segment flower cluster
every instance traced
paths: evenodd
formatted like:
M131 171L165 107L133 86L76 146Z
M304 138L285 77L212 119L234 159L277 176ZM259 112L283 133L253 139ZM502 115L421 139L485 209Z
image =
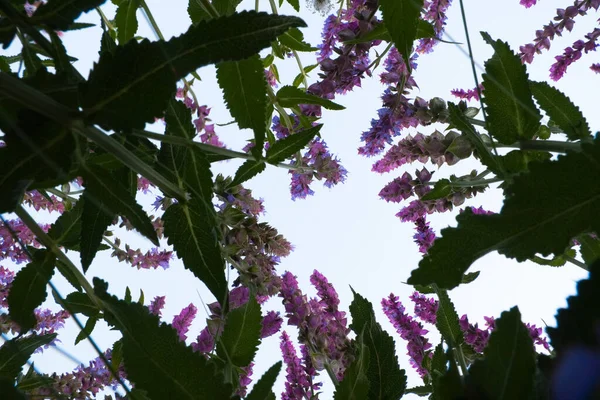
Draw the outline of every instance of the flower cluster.
M13 220L6 220L6 222L0 221L0 260L5 259L9 259L18 264L29 260L29 257L21 245L26 246L32 246L36 248L40 248L40 243L36 240L35 236L27 226L19 219ZM46 233L50 227L50 224L41 224L40 226ZM12 231L16 234L18 241L13 237Z
M297 326L299 331L299 341L306 346L311 357L312 363L316 370L321 370L327 367L341 380L346 369L354 358L348 337L347 319L344 312L339 311L338 306L339 302L337 293L333 287L322 274L315 270L311 276L310 281L316 289L318 298L307 299L300 289L295 276L289 272L285 272L282 276L282 286L280 296L282 297L289 325Z
M65 206L63 202L59 200L56 196L52 195L47 197L43 195L36 190L32 191L26 192L23 198L23 203L28 205L32 207L37 211L42 210L46 210L50 212L56 211L62 214L65 210Z
M214 124L208 123L211 121L208 117L211 109L205 105L201 106L196 103L193 99L189 97L187 92L185 89L179 88L176 95L177 98L183 98L183 101L186 106L196 117L193 121L194 125L202 143L208 144L219 147L226 147L220 140L216 133Z
M479 101L480 99L480 93L483 92L484 88L482 84L480 84L478 88L470 89L466 90L462 89L457 89L451 90L451 94L456 97L462 100L470 101L473 100Z
M586 54L591 51L595 51L598 45L596 42L600 36L600 29L596 28L591 32L585 35L586 41L578 40L570 47L566 48L563 54L555 57L556 62L550 68L550 78L557 81L563 77L568 67L574 62L580 59L582 55L582 51L586 53Z
M423 16L422 15L423 20L431 22L434 28L435 37L429 38L424 38L419 41L419 45L417 46L415 51L418 53L428 53L432 51L439 38L440 38L446 24L447 17L446 14L448 9L451 4L451 0L424 0L424 10L426 10Z
M284 330L281 335L281 341L280 348L283 356L283 360L286 366L286 374L285 390L282 394L282 400L313 399L317 398L315 393L320 389L322 383L315 383L314 378L317 374L312 364L311 360L305 345L302 345L303 360L298 357L296 350L287 333Z
M159 266L166 270L169 266L169 263L173 256L173 252L171 251L161 250L157 248L152 248L144 253L139 249L133 250L127 243L125 246L125 250L120 249L120 239L116 238L114 242L115 246L111 255L111 256L116 257L120 262L124 261L139 269L157 269Z

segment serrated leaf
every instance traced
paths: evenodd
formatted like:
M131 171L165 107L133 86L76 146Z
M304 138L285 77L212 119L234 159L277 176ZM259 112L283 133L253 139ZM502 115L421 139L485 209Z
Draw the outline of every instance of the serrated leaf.
M475 129L471 123L467 120L458 106L452 103L448 103L448 109L451 123L464 134L471 144L474 146L478 153L479 158L484 165L488 167L491 171L501 176L503 175L503 169L497 157L493 155L482 139L480 134Z
M569 140L577 140L589 138L591 134L589 126L580 109L562 92L544 82L532 82L529 83L532 92L540 106L546 113L564 132Z
M459 318L454 306L446 290L437 290L436 293L437 294L439 303L436 315L436 326L443 338L450 346L455 347L460 346L463 341L463 335L459 323Z
M368 398L369 388L369 381L366 374L369 368L370 356L369 349L364 345L357 343L357 356L356 358L345 371L343 380L337 385L334 394L334 400L363 400Z
M205 204L201 200L194 199L184 204L175 204L169 207L165 212L162 219L164 223L164 234L168 239L168 243L173 246L178 257L183 259L184 266L205 283L213 295L221 302L227 292L227 283L224 270L225 264L221 253L215 226L207 223L207 218L213 219L209 214Z
M97 317L90 317L86 322L84 329L79 332L75 340L75 345L76 345L81 341L89 337L94 329L97 322Z
M120 3L117 9L115 20L115 24L117 28L117 36L120 44L123 45L134 37L138 29L137 10L139 8L140 4L139 0L125 0Z
M282 162L304 148L319 132L322 126L323 125L317 125L317 126L304 130L277 141L269 147L266 153L266 160L268 163L275 164Z
M244 400L275 400L275 395L273 392L273 387L282 366L282 362L278 361L264 373L254 386L252 390Z
M111 355L111 361L114 367L117 368L122 364L123 360L123 343L121 338L113 343Z
M511 144L518 140L533 138L540 126L541 115L534 103L525 66L517 55L513 53L508 44L499 40L494 41L487 33L482 32L483 39L494 48L495 53L485 64L486 72L483 76L483 100L486 105L487 117L486 121L489 134L503 144Z
M592 237L588 234L584 234L577 237L577 239L581 245L580 249L581 255L584 261L587 265L591 265L596 260L600 259L600 239Z
M568 249L564 254L558 255L550 259L546 259L539 257L535 256L531 258L531 262L532 261L540 265L545 265L555 267L559 267L565 265L567 261L566 257L573 259L576 255L576 251L573 249Z
M30 368L26 376L22 379L17 382L17 388L24 392L28 392L38 388L51 386L55 381L47 375L39 375L33 371L33 368Z
M536 366L536 355L532 340L526 327L521 321L521 315L518 308L514 307L509 311L503 312L500 318L496 320L495 328L484 351L484 358L475 362L469 370L470 384L473 385L490 399L528 399L533 389L533 382Z
M353 291L354 299L349 307L352 317L352 323L349 327L358 335L358 341L364 344L369 351L370 361L365 373L369 383L368 394L365 398L383 400L395 400L401 398L406 387L406 379L405 371L399 368L395 348L395 343L392 337L376 322L372 304L365 298Z
M289 49L304 52L309 52L318 50L318 49L305 42L303 35L300 30L293 28L287 32L277 38L281 44L289 48Z
M437 181L432 190L428 192L423 196L422 195L421 200L425 201L430 200L435 200L446 197L452 193L452 187L448 179L441 179Z
M267 107L267 83L262 63L258 54L244 60L223 62L217 65L217 78L219 85L223 91L224 99L231 114L240 128L253 128L255 139L254 155L259 157L264 145L266 126L265 116Z
M530 164L530 171L514 178L512 185L506 188L507 197L500 213L493 215L473 215L469 209L457 216L458 227L442 229L442 236L436 240L409 279L408 283L425 285L435 283L442 288L451 289L461 283L462 275L474 261L486 254L495 250L520 262L537 255L562 254L569 245L572 238L584 232L600 232L600 220L597 210L600 205L600 186L589 183L600 180L600 140L596 139L592 144L582 144L582 153L570 153L560 156L557 160Z
M247 160L238 169L233 180L230 185L233 187L245 182L264 171L266 167L266 165L263 161Z
M79 292L71 292L65 299L69 312L76 313L80 313L88 317L93 317L98 315L100 311L96 305L92 301L87 294Z
M433 398L442 400L449 399L460 399L464 398L465 392L463 385L463 379L459 373L457 363L453 356L453 348L450 346L444 357L449 365L448 369L445 368L441 369L443 376L434 376L434 394Z
M22 367L29 359L36 349L49 343L56 338L57 334L54 333L40 336L34 334L24 337L14 338L5 342L0 347L0 377L11 379L15 379L22 369Z
M218 356L231 362L234 366L242 367L250 364L253 360L260 342L261 323L262 319L260 306L252 295L249 301L243 306L230 311L227 316L223 333L217 345L217 354Z
M212 19L211 15L205 10L204 6L200 0L189 0L188 7L188 14L193 24L197 24L202 21L206 21ZM241 0L215 0L211 2L217 12L222 16L230 15L234 13Z
M465 274L462 279L461 283L466 284L473 282L473 281L479 277L480 273L480 271L475 271L477 272L467 273Z
M22 334L28 331L36 326L37 320L34 313L34 309L41 305L45 300L47 296L46 286L50 280L54 273L55 255L46 249L33 253L33 260L17 273L11 286L7 300L8 304L10 318L20 326Z
M158 238L155 230L149 217L143 209L136 201L129 188L121 184L120 180L115 180L114 174L102 168L93 165L89 165L84 168L83 174L85 191L88 195L86 201L93 201L98 203L107 208L111 213L121 215L125 217L137 231L150 240L155 246L159 245Z
M299 12L300 11L300 7L299 0L286 0L288 4L289 4L293 7L295 11ZM280 4L281 2L281 0L280 0ZM281 7L281 4L280 5Z
M122 333L123 353L125 370L128 378L138 389L145 390L149 398L156 399L174 398L179 399L202 400L225 399L231 397L233 389L230 385L223 382L223 378L202 354L195 352L183 342L179 340L176 330L164 323L160 323L159 317L149 313L147 308L136 303L127 303L96 289L97 295L103 300L117 327ZM95 277L93 285L97 288L100 280Z
M423 0L382 0L380 3L382 13L387 29L394 44L401 55L409 71L411 69L409 59L412 54L413 43L417 36L417 30L419 18L423 5Z
M292 86L284 86L276 93L277 100L280 106L285 107L295 107L301 104L315 104L331 110L343 110L345 107L331 101L308 93L302 90Z
M85 234L80 234L80 256L82 267L85 274L100 247L103 236L106 230L112 223L116 216L116 214L110 211L95 199L95 196L84 190L79 202L83 202L81 220L81 232L85 232Z
M51 226L48 232L49 237L58 245L70 249L79 244L81 232L81 222L83 207L83 202L78 201L74 207L60 215L56 221Z
M212 20L190 27L187 32L168 41L130 41L124 46L117 48L114 53L102 53L98 62L91 72L87 83L81 87L81 104L87 121L115 130L136 128L143 129L146 122L152 122L166 109L168 101L176 91L176 82L201 66L224 61L233 61L249 57L268 46L273 39L291 27L306 26L300 18L272 15L249 11Z
M414 394L418 396L423 397L431 394L434 388L430 385L424 385L426 386L422 386L414 387L406 389L405 393L410 394Z
M33 24L43 24L55 30L68 30L76 19L83 13L91 10L103 4L107 0L50 0L38 7L34 13L27 21Z

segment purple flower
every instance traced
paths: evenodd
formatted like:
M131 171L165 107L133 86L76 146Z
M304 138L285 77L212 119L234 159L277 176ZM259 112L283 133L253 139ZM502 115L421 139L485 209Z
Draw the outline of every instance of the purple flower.
M262 326L260 336L261 339L271 336L279 331L283 322L279 312L270 311L262 318Z
M28 192L24 193L23 203L28 205L32 207L37 211L41 210L46 210L50 212L56 211L62 214L65 210L63 202L53 195L50 195L50 199L42 195L36 190Z
M430 356L431 351L428 351L432 346L424 335L428 333L419 322L415 321L412 317L405 313L405 308L398 300L397 296L390 294L389 298L384 298L381 303L383 311L402 338L407 341L407 349L411 364L417 371L422 378L429 373L422 365L425 356Z
M537 3L537 0L520 0L519 4L525 6L523 7L529 8L533 6Z
M422 321L434 324L436 323L436 314L439 306L438 301L432 298L428 298L425 296L415 291L410 297L410 298L415 304L414 312L416 316L422 320Z
M191 303L181 311L180 314L174 317L172 323L173 328L176 329L177 332L181 341L185 341L187 338L186 333L187 333L192 322L196 314L197 308Z
M281 341L280 348L283 356L283 360L286 365L286 374L285 390L282 394L282 400L310 399L312 396L312 392L311 381L305 370L302 366L300 358L298 358L295 348L289 337L284 330L281 335Z
M0 260L7 258L16 263L19 264L25 261L29 261L29 257L18 242L13 237L11 231L13 231L24 246L32 246L36 248L40 247L39 243L35 238L35 236L21 220L16 219L14 220L7 220L6 223L0 222ZM41 224L40 226L46 233L51 225L48 224Z
M479 90L478 92L477 88L472 89L468 89L466 92L464 89L455 89L451 90L451 94L456 97L460 99L467 100L467 101L476 100L478 101L480 99L479 94L479 92L483 92L484 89L482 84L480 84L479 86Z
M205 327L200 333L197 338L195 342L191 344L192 349L197 352L208 353L213 350L215 344L215 340L213 335L209 331L208 327Z
M596 73L600 73L600 63L595 63L590 66L590 68L591 70Z
M165 301L166 297L164 296L156 296L151 302L149 309L150 313L160 317L163 309L165 305Z
M389 183L380 191L379 196L388 202L399 202L405 200L414 195L412 181L413 181L412 177L409 173L405 172L402 176L394 179L393 181Z
M151 182L146 178L142 176L138 176L137 186L137 190L140 191L140 190L145 194L149 193L150 187L150 186L154 187L154 184Z
M253 368L254 364L252 361L248 366L242 368L242 372L239 377L239 388L236 392L236 395L242 397L246 396L248 386L252 381Z

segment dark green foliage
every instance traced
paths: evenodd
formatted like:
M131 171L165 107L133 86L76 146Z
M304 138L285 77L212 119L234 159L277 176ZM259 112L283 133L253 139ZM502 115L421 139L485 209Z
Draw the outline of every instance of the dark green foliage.
M536 354L533 346L533 342L526 327L521 321L521 316L518 308L514 307L509 311L503 312L500 318L496 320L496 327L490 336L488 344L484 351L484 359L476 361L469 369L469 385L479 393L484 394L486 398L491 400L500 399L528 399L532 392L534 375L536 367Z
M251 363L256 353L260 341L261 323L262 319L260 306L256 301L254 296L250 296L249 301L243 306L230 311L227 315L225 326L221 337L217 344L217 355L226 360L239 367L244 367Z
M349 367L345 371L343 380L337 385L334 395L334 400L363 400L368 398L370 382L367 376L370 360L370 353L368 347L360 343L356 343L356 358Z
M0 377L0 392L4 400L26 400L27 398L22 391L15 387L13 379L6 378L4 377Z
M250 11L216 19L193 26L185 33L168 41L151 42L146 39L140 42L130 41L123 46L118 46L114 53L101 53L100 59L90 74L88 82L81 87L81 102L87 121L115 130L137 128L142 129L147 122L151 122L164 111L170 98L175 94L177 81L202 66L223 61L238 60L251 56L270 44L271 40L292 27L306 26L300 18L264 14Z
M563 130L569 140L577 140L589 138L591 134L587 121L577 106L573 104L569 98L562 92L544 82L530 82L530 87L532 92L540 106L548 115L554 123Z
M239 167L231 184L231 186L235 186L245 182L264 171L267 165L262 161L248 160Z
M255 144L252 151L257 158L261 156L264 144L266 129L266 122L265 118L267 107L267 84L261 59L257 54L247 59L239 61L227 61L217 65L217 78L223 93L224 99L231 114L240 128L249 128L254 130Z
M10 318L20 326L22 334L30 330L36 325L37 321L34 313L34 309L41 305L45 300L47 296L46 286L50 280L54 273L55 255L47 250L42 250L34 253L32 261L17 273L11 286L7 301L8 303Z
M83 208L83 201L78 201L74 207L60 215L57 219L51 226L48 232L49 237L52 238L57 245L62 246L68 249L79 249L81 230L81 223Z
M97 307L91 300L88 295L80 292L73 292L68 295L65 299L67 306L68 311L74 313L80 313L88 317L92 317L98 315L100 310Z
M435 283L442 288L450 289L461 283L462 276L473 262L491 251L497 251L521 262L536 255L562 254L567 249L572 238L584 232L600 231L600 221L597 210L600 205L600 185L589 184L600 179L600 141L596 140L593 144L583 144L581 153L571 153L561 156L557 160L530 164L529 171L514 178L513 183L505 189L507 197L499 215L474 215L468 210L457 216L458 227L442 229L442 237L437 239L432 247L408 280L412 284L425 284Z
M117 28L117 35L120 45L124 44L134 37L138 29L137 12L140 5L139 0L125 0L119 4L115 18L115 24Z
M483 76L483 100L486 105L488 131L492 137L504 144L511 144L521 139L532 139L539 129L541 116L533 101L525 67L518 56L512 52L508 44L499 40L494 41L487 33L482 33L483 38L494 48L495 53L485 64L486 72Z
M248 400L275 400L276 398L272 388L277 378L281 369L282 363L281 361L278 361L263 374L263 376L257 381L252 390L245 399Z
M418 23L420 14L423 7L423 0L382 0L380 3L381 10L386 27L395 46L402 56L406 66L410 70L409 58L412 54L413 43L417 36Z
M35 334L18 338L15 338L5 342L0 347L0 378L15 379L22 369L22 367L32 355L36 349L49 343L56 338L57 333L38 336Z
M211 14L206 10L204 6L200 0L189 0L188 7L188 13L193 24L197 24L203 21L206 21L212 19ZM234 13L241 0L215 0L211 2L217 12L220 16L225 16L230 15Z
M284 107L294 107L303 104L315 104L331 110L342 110L346 108L332 101L308 93L292 86L285 86L278 90L276 97L279 104Z
M304 148L318 133L323 125L317 125L317 126L298 132L276 142L270 146L266 153L266 161L272 164L276 164L282 162Z
M600 259L600 239L591 237L589 234L582 234L577 237L577 239L581 245L580 251L583 259L587 265L591 265L596 260Z
M434 186L432 190L428 192L423 196L422 195L421 200L425 201L430 200L434 200L446 197L452 193L452 187L448 179L440 179Z
M439 304L436 316L436 325L444 340L452 347L460 346L463 341L463 335L459 323L459 318L454 306L446 290L441 289L436 291L438 298Z
M127 303L109 295L100 288L101 281L95 277L94 282L98 296L103 300L108 312L112 315L106 321L116 326L123 334L122 340L124 365L128 379L139 389L146 391L149 398L156 399L174 398L179 399L201 400L228 399L232 393L232 386L223 382L223 376L217 373L214 368L204 356L188 347L180 340L176 331L170 326L160 322L159 317L149 313L148 308L136 303Z
M372 304L358 293L354 292L354 299L350 306L350 310L352 317L352 323L350 327L358 336L357 341L362 343L369 350L370 360L365 373L369 386L367 399L389 400L401 398L406 387L406 379L405 371L399 368L398 361L395 351L395 344L393 338L376 322Z
M31 23L38 25L45 25L55 30L68 30L72 26L74 22L83 12L87 12L103 4L107 0L50 0L46 3L41 5L35 12L32 17L27 20Z

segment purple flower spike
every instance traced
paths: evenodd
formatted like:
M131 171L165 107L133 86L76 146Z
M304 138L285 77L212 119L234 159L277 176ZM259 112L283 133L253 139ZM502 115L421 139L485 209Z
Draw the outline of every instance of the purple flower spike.
M302 367L300 358L298 358L295 348L286 332L284 330L281 335L281 342L280 347L283 356L283 360L286 365L286 377L285 390L282 394L282 400L310 399L312 396L311 383L305 369Z
M270 311L263 317L260 338L262 339L271 336L279 331L283 322L279 312Z
M187 333L192 322L196 314L197 308L191 303L181 311L180 314L174 317L172 323L173 328L175 328L178 334L181 341L185 341L187 338L186 333Z
M163 309L165 305L165 301L166 297L164 296L156 296L151 302L149 309L151 313L160 317Z
M419 317L422 321L434 324L436 323L436 315L439 305L438 301L432 298L428 298L425 296L415 291L410 297L410 298L415 304L414 312L417 317Z

